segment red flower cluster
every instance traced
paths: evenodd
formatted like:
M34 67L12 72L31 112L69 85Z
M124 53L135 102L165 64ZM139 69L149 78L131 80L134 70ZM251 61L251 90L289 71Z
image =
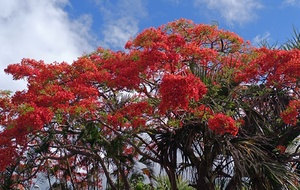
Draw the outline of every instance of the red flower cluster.
M131 123L130 126L134 127L132 128L145 127L146 123L146 119L145 117L150 114L152 109L150 105L146 102L140 102L136 103L132 103L127 105L120 110L120 113L127 118L127 120Z
M275 86L277 87L288 86L292 83L296 82L299 77L300 69L300 50L294 49L289 51L281 50L273 50L265 48L261 48L254 51L252 60L246 65L240 65L244 68L239 71L236 77L236 81L253 82L261 82L263 78L268 86Z
M166 75L165 75L160 86L160 92L162 100L161 101L160 105L160 109L162 113L170 109L177 110L179 109L186 110L188 109L189 101L192 99L196 101L200 99L206 94L207 90L207 89L204 83L198 78L192 74L185 76L170 74Z
M235 121L232 117L225 115L221 113L218 113L208 120L208 127L212 130L218 134L223 135L227 133L232 135L235 136L236 136L238 132L238 128Z
M287 109L280 114L281 117L286 124L296 125L297 121L297 116L298 118L299 113L298 109L300 108L300 101L295 100L291 100L293 101L290 101L288 106Z

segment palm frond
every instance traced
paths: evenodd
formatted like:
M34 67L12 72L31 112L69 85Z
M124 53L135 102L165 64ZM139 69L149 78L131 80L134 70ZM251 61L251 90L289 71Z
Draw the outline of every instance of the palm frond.
M287 39L289 40L282 46L282 49L287 50L296 49L300 49L300 33L294 26L293 28L293 35L291 39Z

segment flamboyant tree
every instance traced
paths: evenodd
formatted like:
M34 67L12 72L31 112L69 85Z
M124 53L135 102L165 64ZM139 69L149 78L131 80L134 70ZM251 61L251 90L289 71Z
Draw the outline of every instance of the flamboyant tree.
M59 185L76 189L95 187L101 188L102 179L105 179L109 189L132 189L134 176L140 175L150 180L150 188L154 188L152 172L154 164L158 164L169 178L172 189L178 189L176 181L183 176L188 180L189 184L197 189L224 189L229 190L246 188L251 189L297 189L299 152L297 145L292 145L300 134L299 118L300 102L299 98L300 50L281 50L253 47L234 33L218 29L215 25L196 24L188 20L181 19L156 28L146 29L135 38L127 42L125 52L120 51L116 52L100 48L90 54L82 56L71 64L63 63L46 64L42 61L23 59L21 63L9 65L5 71L13 76L15 80L24 79L28 82L27 89L11 95L3 90L0 101L0 122L1 126L0 151L1 188L12 188L16 185L25 185L38 173L43 173L48 180L55 179Z

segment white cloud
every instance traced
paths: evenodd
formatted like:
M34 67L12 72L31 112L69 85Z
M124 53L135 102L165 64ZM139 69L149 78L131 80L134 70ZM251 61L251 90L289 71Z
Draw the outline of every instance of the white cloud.
M284 0L283 3L283 5L292 5L290 6L300 5L300 0Z
M119 0L113 4L109 4L109 2L100 1L98 0L98 4L100 8L100 10L104 17L104 21L102 33L103 37L102 45L114 49L123 49L126 43L130 38L135 36L139 31L139 20L147 15L147 12L145 8L142 0Z
M104 40L103 42L109 46L115 48L123 48L126 42L132 37L137 34L139 30L138 26L138 22L136 19L129 17L125 17L112 21L111 23L107 23L105 28L103 32L104 36Z
M270 37L270 33L268 32L266 32L262 35L258 35L253 38L252 43L252 44L256 45L260 45L265 42L270 43L271 38Z
M219 14L218 16L222 17L223 18L230 24L232 24L236 23L241 24L248 22L252 20L256 17L255 11L258 9L262 8L262 7L261 3L257 0L195 0L196 5L201 7L206 8L214 14Z
M12 77L5 74L3 70L8 64L20 62L22 58L31 58L39 60L43 60L48 63L56 61L60 62L64 61L71 62L84 53L88 53L94 49L91 44L90 28L91 22L91 17L87 15L83 15L76 20L70 20L66 12L63 10L64 6L68 6L68 0L11 0L0 0L0 7L0 76L1 80L0 85L0 89L16 90L25 88L24 82L12 82Z

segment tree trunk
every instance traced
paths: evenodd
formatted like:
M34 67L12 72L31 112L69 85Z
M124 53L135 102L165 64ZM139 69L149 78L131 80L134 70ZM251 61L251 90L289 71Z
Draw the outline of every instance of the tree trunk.
M165 166L165 169L169 178L171 186L171 189L174 190L178 190L177 183L176 184L176 179L175 170L171 167L167 166L166 168Z

